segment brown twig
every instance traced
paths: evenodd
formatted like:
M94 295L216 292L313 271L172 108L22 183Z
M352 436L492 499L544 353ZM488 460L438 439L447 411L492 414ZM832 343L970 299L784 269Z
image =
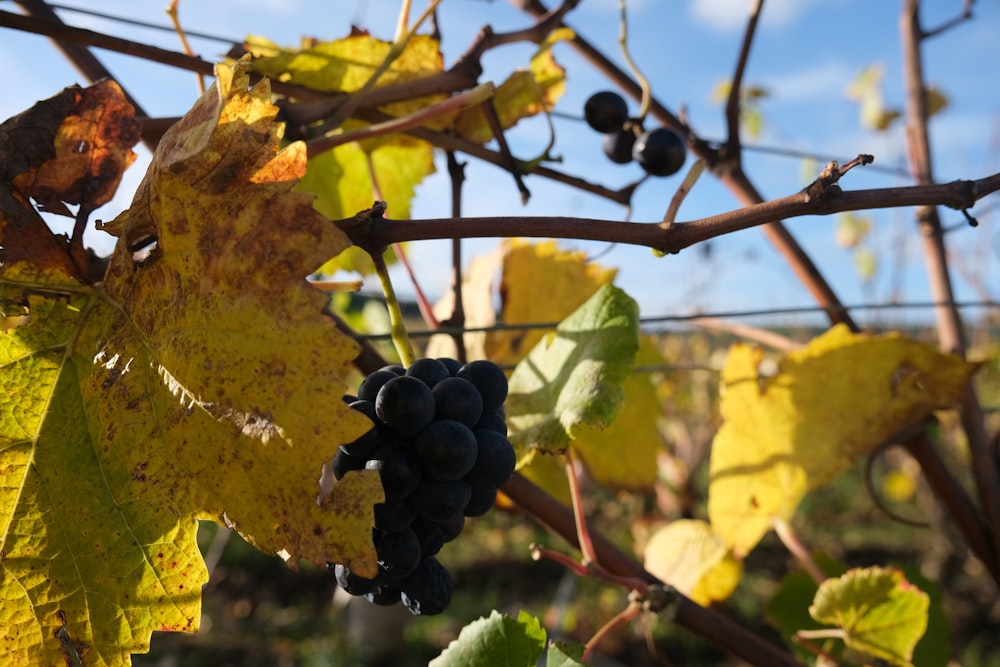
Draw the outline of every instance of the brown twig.
M462 278L462 240L459 236L452 239L452 255L451 288L453 296L453 307L451 315L441 324L460 328L464 327L465 321L464 300ZM446 151L446 158L451 186L451 204L452 216L458 218L462 217L462 187L465 180L465 163L461 163L457 160L454 151ZM456 333L451 335L456 347L456 358L464 363L468 360L464 334Z
M820 306L825 308L831 323L844 323L854 330L858 328L814 262L779 219L775 218L761 228L767 238L783 257ZM750 206L762 203L764 199L732 158L697 137L688 125L654 97L650 99L650 113L664 124L680 132L686 137L689 149L705 162L743 205ZM569 43L599 70L635 99L641 99L642 87L625 72L576 32ZM538 16L547 11L541 0L510 0L518 7L531 14Z
M907 93L907 136L911 169L918 185L929 186L934 183L928 125L927 89L924 82L921 40L924 34L920 26L918 0L906 0L900 19L900 29L903 48L904 76ZM994 559L1000 558L1000 476L990 453L982 410L971 379L960 411L961 421L967 438L971 459L971 466L988 532L992 539L992 554ZM944 233L936 205L928 203L918 208L917 216L933 301L954 302L954 294L948 264ZM943 306L935 310L940 345L945 351L965 356L966 344L960 313L956 308ZM1000 562L991 563L991 572L1000 569Z
M1000 189L1000 173L974 181L956 181L946 184L849 191L838 190L833 196L816 196L803 191L783 198L687 222L661 223L627 222L557 216L547 217L520 217L452 218L413 220L379 220L358 224L357 216L336 222L361 247L384 247L393 242L461 237L466 238L502 237L566 238L610 242L644 246L666 253L674 253L699 242L736 231L767 224L777 218L789 218L807 215L826 215L843 211L937 204L959 209L971 207L978 199Z
M756 0L751 9L734 73L725 109L728 135L726 141L726 150L729 157L737 162L741 162L741 153L740 125L742 84L752 45L764 0Z
M804 667L791 654L767 642L722 614L701 606L677 592L674 622L724 650L754 665L772 667ZM579 547L576 537L576 525L571 511L519 474L515 474L502 490L520 509L545 528L561 537L572 546ZM598 531L592 531L591 536L597 560L603 568L615 574L642 579L650 584L663 584L657 578L644 570L640 564L622 551Z

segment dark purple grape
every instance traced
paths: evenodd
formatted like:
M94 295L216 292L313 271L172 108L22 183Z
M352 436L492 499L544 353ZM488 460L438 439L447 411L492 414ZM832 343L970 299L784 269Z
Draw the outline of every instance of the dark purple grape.
M447 367L437 359L427 358L415 360L406 371L406 375L422 380L428 387L433 388L441 381L450 377L451 375Z
M592 95L585 103L584 108L585 120L591 128L600 133L609 133L620 129L628 119L628 107L626 102L620 94L612 91L602 91Z
M602 148L606 156L613 162L617 164L627 164L631 162L633 158L633 148L636 141L636 134L630 129L623 129L606 134L602 138Z
M346 567L340 564L337 564L333 567L338 585L348 593L355 596L359 596L367 594L371 592L381 583L378 578L370 579L362 577L352 572Z
M472 486L483 489L498 489L508 481L516 466L516 455L510 442L507 438L493 430L485 429L478 429L474 432L478 446L477 459L472 469L466 474L464 479Z
M381 606L390 606L398 603L401 599L401 587L388 583L382 583L370 592L363 595L365 599L374 604Z
M376 371L365 377L358 389L358 399L368 401L374 402L380 389L391 379L399 377L399 375L385 368Z
M421 482L423 475L421 464L410 451L408 447L397 444L394 446L386 448L380 458L369 459L364 468L378 471L384 492L386 501L400 500L410 495Z
M473 487L470 500L464 511L465 516L470 517L478 517L484 515L494 506L498 492L497 489L482 489Z
M401 376L405 374L405 369L402 365L396 364L389 364L377 370L384 370L392 372L396 375Z
M344 450L350 455L361 458L368 459L374 450L387 439L387 435L379 430L380 423L376 417L374 402L358 400L350 404L351 408L369 417L373 422L373 427L358 438L350 443L343 445Z
M332 468L335 479L340 480L348 472L352 470L359 470L364 469L366 463L366 459L353 456L346 452L342 445L333 458L332 463Z
M483 412L483 401L482 396L477 387L464 378L456 377L450 377L436 384L432 390L436 403L435 420L452 419L460 422L471 428L479 421Z
M435 409L435 401L430 388L419 379L408 376L397 376L386 382L379 391L375 400L376 413L379 419L395 433L404 438L409 438L417 434L433 420Z
M442 529L442 536L445 542L449 542L457 538L462 532L464 528L466 518L464 512L459 512L443 520L434 522Z
M496 364L487 360L477 360L465 364L455 376L468 380L478 389L482 397L484 412L495 410L502 406L508 392L508 381L502 369Z
M453 587L453 582L446 568L433 557L428 557L423 559L415 571L406 580L402 585L401 598L407 609L414 615L434 615L443 612L449 605L452 597Z
M483 428L495 431L504 436L507 436L508 430L504 415L499 411L492 411L483 414L479 421L475 424L473 430Z
M394 532L410 526L417 515L416 509L411 503L404 499L374 504L374 522L375 528L385 532Z
M678 133L669 128L662 127L644 133L637 138L632 150L632 156L639 165L648 173L655 176L669 176L680 170L686 160L686 148L684 140Z
M412 522L411 527L417 536L420 543L422 552L425 557L436 555L440 550L446 541L444 529L441 524L426 519L418 515Z
M376 549L381 576L387 581L393 583L400 583L416 569L422 557L419 541L415 533L410 527L401 530L384 534L377 542Z
M437 360L448 368L450 376L455 376L462 365L462 362L452 358L438 358Z
M442 482L426 476L410 499L422 517L433 521L446 521L457 513L463 513L471 497L471 487L464 480L457 480Z
M414 449L422 464L426 475L436 480L445 481L457 480L469 473L476 461L478 446L474 433L468 426L451 419L441 419L432 422L417 435L413 442Z

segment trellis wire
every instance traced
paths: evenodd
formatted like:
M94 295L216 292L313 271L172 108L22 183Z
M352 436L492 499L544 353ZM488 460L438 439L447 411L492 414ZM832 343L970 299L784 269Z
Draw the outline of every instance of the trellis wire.
M783 315L813 314L834 311L849 310L853 311L927 309L944 306L962 309L973 308L981 308L994 309L1000 307L1000 303L992 301L942 302L891 302L833 306L826 307L810 306L724 311L712 313L680 314L655 316L639 318L640 325L692 322L705 319L729 319L761 317ZM409 331L408 335L413 338L425 338L435 335L456 335L466 333L541 330L552 330L558 328L559 321L528 323L506 323L477 327L442 327L431 330ZM357 338L370 341L389 340L390 334L358 334Z

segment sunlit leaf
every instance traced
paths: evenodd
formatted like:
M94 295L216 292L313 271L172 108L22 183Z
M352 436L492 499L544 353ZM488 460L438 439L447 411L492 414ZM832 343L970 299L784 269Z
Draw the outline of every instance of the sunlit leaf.
M611 425L601 430L582 430L573 442L573 448L579 455L596 481L607 487L638 490L652 487L658 476L657 456L664 451L657 418L662 410L655 386L648 371L631 373L623 384L624 401L620 414ZM649 368L664 364L664 360L651 336L639 335L639 348L635 360L636 367Z
M565 89L565 71L556 61L551 51L552 45L559 41L570 38L574 35L569 28L562 28L552 32L547 40L543 42L531 60L529 69L515 71L498 87L491 102L497 113L500 125L504 130L512 127L520 120L543 112L550 111ZM482 144L494 138L494 133L480 105L461 112L455 120L454 128L457 135L470 141Z
M611 283L617 272L587 261L585 253L561 250L554 241L535 243L514 239L506 243L500 292L502 303L500 321L512 327L508 330L489 334L486 341L486 353L489 358L501 364L515 364L547 334L543 330L533 329L518 330L514 325L558 321L570 314L586 301L603 285ZM544 285L545 299L538 298L540 285Z
M531 449L563 451L578 433L587 428L604 429L612 422L620 410L623 398L622 385L632 368L638 345L638 309L636 303L621 290L606 284L590 299L561 323L556 331L546 335L516 367L510 379L510 392L506 401L511 438L520 459Z
M708 523L698 520L678 519L659 529L649 538L644 551L644 566L646 570L703 606L726 599L731 595L739 581L742 573L742 564L733 558L730 551Z
M852 212L848 212L837 215L837 224L835 234L835 241L839 248L853 248L861 244L867 237L870 232L872 223L870 217Z
M488 618L481 618L465 626L460 633L439 656L429 663L429 667L535 667L546 645L546 632L538 619L522 611L517 619L494 610Z
M837 579L829 579L820 585L809 611L811 616L822 623L838 626L843 632L843 639L850 648L868 655L885 660L901 667L912 667L913 650L927 628L929 598L926 594L906 580L902 572L891 568L872 567L851 570Z
M24 261L0 267L0 304L26 303L31 320L0 337L0 393L15 399L0 419L0 585L5 650L13 664L63 664L66 646L74 646L87 666L128 664L128 654L146 651L152 630L195 631L199 624L201 587L208 578L194 537L199 517L226 523L265 552L282 554L293 566L300 560L346 562L359 572L375 571L372 504L383 497L376 473L349 475L320 500L319 474L338 444L351 441L371 425L340 400L357 346L323 313L328 299L305 281L305 276L348 244L340 230L313 210L311 198L291 191L305 167L304 146L295 143L279 153L279 130L266 81L252 86L243 65L218 69L217 82L163 138L131 208L104 228L119 238L102 285L70 284L50 270L25 283Z
M873 335L852 334L840 324L782 360L777 375L761 377L759 367L763 354L759 349L738 343L732 347L721 377L721 412L724 422L714 439L711 456L708 512L713 528L739 556L750 551L770 528L775 518L789 519L807 491L819 487L890 438L926 419L933 410L957 404L976 365L897 334Z

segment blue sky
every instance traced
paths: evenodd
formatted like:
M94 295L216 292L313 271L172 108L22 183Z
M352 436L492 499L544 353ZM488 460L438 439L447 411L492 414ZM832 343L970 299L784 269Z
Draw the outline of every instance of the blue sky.
M887 105L903 106L898 19L900 2L860 0L768 0L746 77L748 83L765 87L771 94L762 104L764 131L754 142L769 147L808 151L845 161L862 152L875 154L877 166L906 170L903 127L879 134L861 128L858 107L843 92L864 66L880 62L886 70L881 89ZM639 300L644 317L710 311L812 306L812 300L759 230L747 230L713 241L708 255L695 248L659 260L648 249L569 241L563 245L599 255L601 264L620 268L618 284ZM629 0L630 46L634 60L648 74L657 97L675 111L684 105L693 128L706 139L724 139L724 117L710 94L733 71L749 0ZM1000 170L1000 49L1000 0L981 0L975 6L976 18L928 42L924 50L927 79L949 96L950 106L930 124L937 179L979 178ZM392 38L399 0L182 0L180 18L187 29L238 38L257 33L284 45L296 45L303 35L335 40L357 23L379 37ZM912 209L872 213L871 246L879 260L877 275L868 287L858 278L850 253L834 244L836 217L795 218L787 223L846 304L886 300L925 301L929 299ZM534 176L526 181L534 197L523 207L510 177L496 168L469 160L464 207L466 215L563 215L624 219L622 207ZM0 118L7 118L70 84L84 81L45 38L4 29L0 34L1 83ZM948 236L960 299L1000 298L1000 230L989 208L1000 203L997 196L979 204L979 228L961 227ZM192 75L126 56L96 52L152 116L183 114L198 96ZM446 67L464 51L484 23L501 32L526 26L529 19L504 0L444 0L441 13ZM600 138L580 121L557 117L555 153L565 159L557 168L616 188L640 177L639 167L611 165L601 153ZM745 169L764 196L772 199L795 192L805 184L802 160L749 150ZM583 0L566 22L618 61L618 0ZM579 115L587 96L611 85L564 44L554 51L568 71L567 91L555 109L562 114ZM434 297L447 288L448 242L413 243L412 258L424 289ZM738 208L735 198L708 175L702 179L680 209L680 221ZM164 0L64 0L64 4L165 24ZM681 177L647 180L636 193L631 220L659 221ZM441 158L438 172L418 188L413 218L446 217L449 212L449 186ZM175 49L177 36L63 11L66 22ZM488 53L484 78L500 82L515 67L527 65L533 46L517 44ZM544 119L519 123L509 137L516 155L536 156L549 140ZM848 189L908 185L906 176L869 168L853 170L842 183ZM150 157L142 150L115 200L94 215L109 220L127 205ZM960 12L961 0L925 2L924 24L932 27ZM223 45L193 38L193 49L208 60L220 56ZM466 256L494 249L496 240L468 240ZM960 213L942 209L946 223L960 223ZM401 275L394 281L403 295L411 291ZM96 233L89 238L100 248L108 243ZM883 318L880 323L902 323L898 314ZM0 1L0 10L17 11L13 3Z

